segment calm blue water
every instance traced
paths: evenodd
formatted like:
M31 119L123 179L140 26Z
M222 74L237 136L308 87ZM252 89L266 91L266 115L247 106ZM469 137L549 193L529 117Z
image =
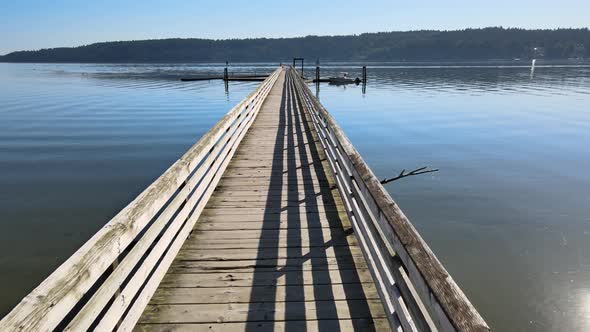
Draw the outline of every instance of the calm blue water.
M177 77L208 70L208 67L177 68L145 66L61 65L0 64L0 228L0 317L4 314L97 231L105 223L162 173L231 108L255 88L256 83L233 84L227 95L223 83L218 81L182 83Z
M491 326L497 331L520 330L590 330L590 136L590 67L537 67L533 76L528 67L469 66L395 66L381 64L369 66L369 82L364 95L361 86L320 86L318 94L324 105L329 109L379 178L395 175L401 170L429 166L441 169L437 172L390 183L387 188ZM195 142L217 120L255 87L256 83L231 83L227 94L221 81L180 83L178 77L220 71L222 67L187 65L98 65L0 64L0 277L0 317L31 290ZM347 70L351 76L361 76L358 67L347 64L324 65L323 77ZM238 73L270 72L274 65L242 65L231 69Z

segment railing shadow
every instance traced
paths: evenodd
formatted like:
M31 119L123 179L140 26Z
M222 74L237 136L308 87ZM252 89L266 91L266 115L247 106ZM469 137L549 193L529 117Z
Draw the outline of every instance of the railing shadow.
M306 329L305 319L317 320L317 328L321 331L333 331L341 329L339 319L346 308L351 315L354 330L372 330L369 306L346 238L352 234L351 228L344 229L337 208L337 204L322 163L309 123L296 90L287 73L283 87L284 91L279 110L279 126L277 134L267 199L253 280L246 331L260 331L260 309L265 312L264 321L284 321L284 330L298 332ZM284 294L277 294L277 283L281 277L286 286ZM331 277L337 269L342 283L334 285ZM287 228L280 229L281 217L286 218ZM269 286L269 272L276 281ZM316 177L318 186L313 185Z
M261 326L257 323L260 321L258 312L262 306L265 306L264 310L268 312L264 316L264 321L272 321L276 320L275 314L276 304L271 299L275 297L277 291L276 282L269 285L268 281L268 273L275 271L278 264L278 260L279 240L280 230L276 221L277 215L276 211L281 209L282 190L275 190L275 188L283 188L283 178L282 173L284 166L284 160L281 158L275 158L272 162L268 193L258 247L258 253L253 273L252 290L250 295L248 316L245 331L259 331ZM281 100L279 111L279 125L276 137L273 156L282 156L285 137L286 121L286 94L283 93ZM268 257L267 250L276 250L276 255ZM286 89L287 83L286 78L283 84L283 89ZM264 263L261 267L259 265L263 259ZM267 268L271 266L275 268ZM260 302L262 298L264 302Z
M363 318L363 320L352 319L352 323L354 330L371 330L372 326L367 326L367 320L372 321L370 309L365 295L354 259L346 237L349 233L344 228L338 212L326 213L326 217L330 220L330 235L331 239L338 239L340 243L345 245L334 245L333 248L335 258L338 266L343 289L349 311L352 318ZM328 177L320 160L320 153L317 148L317 144L309 144L310 153L308 159L313 162L312 167L302 168L303 174L315 174L319 181L325 181L327 182L319 187L324 206L334 206L336 209L336 201L333 195L333 187L327 183ZM315 140L309 121L311 121L308 114L303 111L301 99L296 89L295 91L297 100L301 113L303 132L299 132L301 142L305 135L309 143L314 142ZM306 197L315 197L315 190L306 185ZM325 251L328 248L320 248ZM317 204L315 199L312 201ZM304 149L302 152L306 153Z

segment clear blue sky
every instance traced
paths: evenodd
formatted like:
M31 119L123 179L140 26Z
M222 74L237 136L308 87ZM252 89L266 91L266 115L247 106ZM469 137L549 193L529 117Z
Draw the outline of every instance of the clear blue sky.
M252 0L248 1L226 0L170 0L166 1L144 0L0 0L0 55L13 51L65 46L76 46L101 41L178 37L187 38L192 37L222 39L226 38L303 36L312 34L317 35L350 34L368 32L422 29L454 29L493 26L532 28L587 27L590 23L590 0L496 0L492 1L464 0L353 0L326 1L316 0Z

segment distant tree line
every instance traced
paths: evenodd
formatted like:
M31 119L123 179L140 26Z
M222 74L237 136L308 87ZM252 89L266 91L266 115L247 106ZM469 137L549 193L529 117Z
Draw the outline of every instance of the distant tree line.
M444 31L427 30L399 32L366 33L358 35L340 36L309 36L297 38L272 38L214 40L202 39L171 39L105 42L70 48L56 48L33 51L21 51L10 53L0 58L3 62L103 62L110 63L145 62L259 62L288 60L295 56L303 57L312 61L318 58L324 61L417 61L440 60L472 60L544 58L549 59L590 58L590 32L587 28L581 29L530 30L495 27L491 28Z

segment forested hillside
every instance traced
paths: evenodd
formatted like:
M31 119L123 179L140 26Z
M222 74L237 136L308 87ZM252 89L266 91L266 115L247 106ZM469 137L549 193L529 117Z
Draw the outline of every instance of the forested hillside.
M106 42L70 48L56 48L33 51L19 51L0 57L0 61L9 62L221 62L225 61L244 62L286 61L294 56L303 57L312 61L318 58L324 61L414 61L437 60L475 60L529 58L563 59L572 58L590 58L590 33L588 29L530 30L520 29L485 28L450 31L432 31L428 30L401 32L368 33L348 36L310 36L297 38L208 40L204 39L171 39Z

